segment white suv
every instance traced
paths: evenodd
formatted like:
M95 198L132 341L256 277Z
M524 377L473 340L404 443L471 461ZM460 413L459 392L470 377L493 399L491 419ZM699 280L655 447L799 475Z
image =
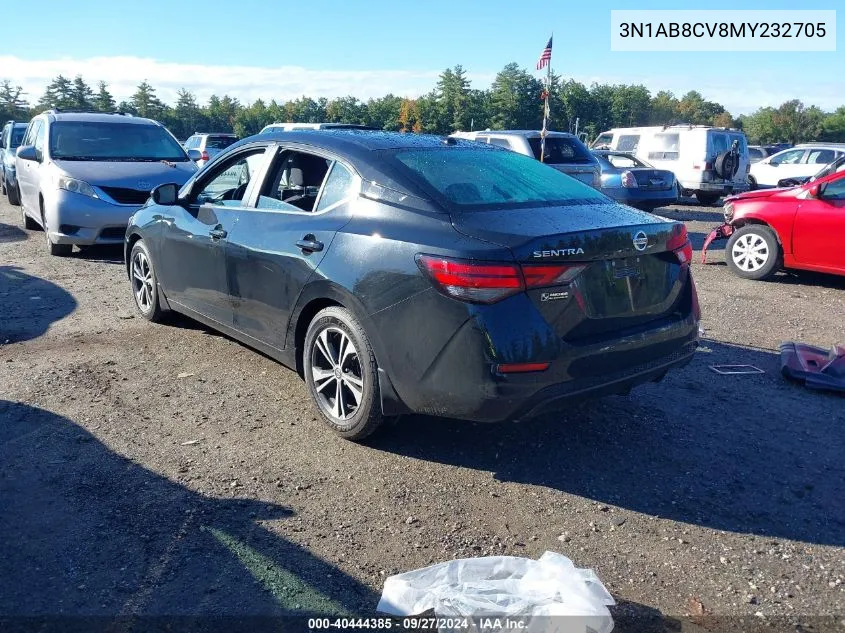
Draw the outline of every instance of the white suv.
M777 187L779 181L786 179L801 179L810 177L819 172L824 166L833 162L845 154L845 144L829 143L810 143L799 145L779 152L756 163L752 164L748 180L751 188L766 188Z

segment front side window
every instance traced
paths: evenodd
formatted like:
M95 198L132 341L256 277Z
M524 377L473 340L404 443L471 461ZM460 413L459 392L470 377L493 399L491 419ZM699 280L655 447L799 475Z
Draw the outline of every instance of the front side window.
M265 148L261 147L246 153L233 157L218 168L209 180L205 180L201 191L196 198L195 204L210 204L216 206L242 206L244 197L249 184L256 174L262 163Z
M391 156L414 182L431 192L432 196L449 206L459 209L476 210L581 204L604 204L608 199L591 187L529 157L513 152L480 148L432 149L421 150L398 150Z
M803 149L798 149L794 150L785 151L778 155L774 156L771 160L771 164L797 164L801 162L801 160L805 153Z
M38 160L43 160L44 142L46 132L44 122L39 121L36 128L33 143Z
M823 194L823 199L828 200L845 200L845 177L842 177L827 184L824 189Z
M134 123L82 121L56 121L51 127L49 143L51 156L58 160L124 161L153 162L164 160L175 162L185 162L189 160L184 149L163 127L157 125Z

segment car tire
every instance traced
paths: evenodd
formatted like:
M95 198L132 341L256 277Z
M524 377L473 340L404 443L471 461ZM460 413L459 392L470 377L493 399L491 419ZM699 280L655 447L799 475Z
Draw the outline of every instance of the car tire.
M27 215L22 205L21 208L21 217L23 226L27 230L35 230L40 228L38 223Z
M160 322L163 318L166 311L162 308L155 269L151 255L143 240L139 240L133 245L129 258L129 275L135 308L142 317L152 322Z
M751 224L743 227L733 233L727 243L725 253L726 263L732 273L742 278L753 280L761 280L769 278L782 268L782 249L774 231L766 225Z
M749 175L747 178L748 185L750 190L755 190L758 188L758 184L755 178L754 177Z
M57 256L62 257L70 255L72 251L72 245L68 244L57 244L52 241L50 237L45 215L44 215L43 206L41 209L42 225L44 232L48 253L52 256Z
M0 179L0 194L8 196L7 188L7 185L5 175L4 173L2 179Z
M308 326L303 349L303 366L305 380L310 394L326 425L343 438L355 441L361 440L372 434L381 424L384 418L381 408L376 358L365 331L351 312L344 307L332 306L318 312Z
M709 192L704 192L698 191L695 195L697 199L700 204L706 206L710 206L717 202L721 198L721 194L717 193Z
M21 204L20 197L20 193L17 185L14 187L9 187L7 184L6 189L6 193L8 197L9 204L14 206L18 206Z

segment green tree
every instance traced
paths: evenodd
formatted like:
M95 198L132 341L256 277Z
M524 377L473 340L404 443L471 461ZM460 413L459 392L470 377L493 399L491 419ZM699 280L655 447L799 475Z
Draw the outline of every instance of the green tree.
M353 96L348 96L329 100L326 106L325 112L326 122L360 124L365 124L367 120L366 105Z
M186 139L195 132L200 131L204 126L204 116L194 94L185 88L182 88L177 91L177 100L174 108L171 114L173 120L173 124L169 126L174 134L181 139Z
M823 126L824 114L818 107L812 106L808 108L797 98L786 102L779 106L773 116L775 127L782 140L786 140L794 144L815 139L821 133Z
M577 121L580 130L591 124L593 117L593 105L590 93L584 85L574 80L565 81L561 79L556 82L556 86L553 92L553 100L551 108L551 116L555 128L574 133Z
M213 94L209 99L209 101L204 113L208 123L208 132L232 132L234 127L235 119L241 107L238 100L225 95L221 99Z
M386 130L395 131L400 129L400 115L403 99L392 94L389 94L385 96L377 99L370 99L367 103L367 124L371 126Z
M845 142L845 106L840 106L836 111L826 116L823 121L821 132L819 136L820 140L831 142Z
M73 82L69 79L61 75L59 75L47 86L43 95L39 101L38 106L39 110L44 110L52 108L66 109L73 108L74 100Z
M648 122L650 112L651 96L649 91L642 85L621 85L613 87L613 92L611 98L611 113L615 127L630 127L644 125Z
M492 127L503 129L538 129L542 123L542 102L540 98L542 91L542 83L515 63L509 63L497 75L493 83L491 91Z
M155 119L162 119L167 107L158 98L153 87L144 79L138 86L130 101L131 107L138 116Z
M724 107L717 103L705 100L701 94L696 91L690 91L682 97L678 105L678 116L682 122L697 125L711 125L714 117L726 111Z
M98 91L93 100L93 104L97 110L105 112L115 111L115 101L112 95L108 90L107 85L105 81L100 81L98 84Z
M743 128L749 140L754 143L764 144L774 142L781 140L775 119L777 113L775 109L770 107L764 107L747 116L743 120Z
M9 80L3 80L0 84L0 122L4 122L11 119L16 120L27 118L28 110L28 104L23 98L24 92L20 86L13 86Z
M88 110L94 109L94 94L92 89L84 80L81 75L77 75L73 81L72 90L72 106L77 109Z
M670 125L679 121L679 101L671 91L659 91L651 100L649 110L649 119L648 121L650 125Z

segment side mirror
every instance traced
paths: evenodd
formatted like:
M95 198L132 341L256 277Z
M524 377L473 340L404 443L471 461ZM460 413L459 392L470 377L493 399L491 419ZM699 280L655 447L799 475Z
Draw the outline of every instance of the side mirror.
M178 200L178 193L179 189L178 185L172 183L168 183L157 186L152 190L151 195L154 203L160 205L167 206L176 204Z
M38 153L34 146L30 145L25 146L20 146L17 150L15 155L22 160L31 161L39 161Z
M769 165L773 167L777 167L780 163L777 161L771 161L770 159L769 164Z
M811 197L815 198L819 198L822 193L822 188L819 184L814 184L809 188L808 192Z
M202 153L195 149L188 149L187 152L188 156L192 161L197 162L202 159Z

